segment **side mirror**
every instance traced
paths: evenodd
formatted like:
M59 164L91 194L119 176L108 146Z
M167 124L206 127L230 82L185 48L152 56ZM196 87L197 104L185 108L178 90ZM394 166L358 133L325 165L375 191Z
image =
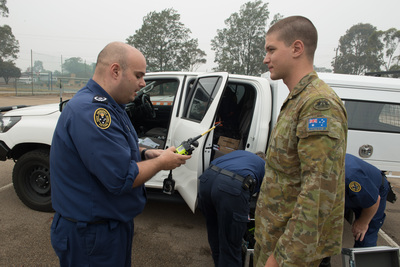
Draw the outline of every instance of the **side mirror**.
M70 99L66 100L65 100L61 102L60 101L59 107L59 111L62 112L62 111L65 107L67 103L69 100Z

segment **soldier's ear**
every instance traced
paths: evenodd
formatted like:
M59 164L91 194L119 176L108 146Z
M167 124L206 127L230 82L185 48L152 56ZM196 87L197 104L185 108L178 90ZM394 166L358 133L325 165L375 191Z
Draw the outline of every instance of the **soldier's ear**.
M300 40L295 40L292 45L291 47L292 51L293 57L297 57L301 56L304 52L304 43Z

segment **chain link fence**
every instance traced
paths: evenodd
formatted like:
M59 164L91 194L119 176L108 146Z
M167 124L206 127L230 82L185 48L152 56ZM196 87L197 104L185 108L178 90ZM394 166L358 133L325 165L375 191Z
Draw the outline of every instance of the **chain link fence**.
M65 93L75 94L78 90L85 86L89 79L90 78L63 77L51 77L51 75L41 75L38 77L25 77L14 79L10 79L7 85L4 81L0 81L0 93L5 94L19 96L33 95L50 94L60 94L60 92Z

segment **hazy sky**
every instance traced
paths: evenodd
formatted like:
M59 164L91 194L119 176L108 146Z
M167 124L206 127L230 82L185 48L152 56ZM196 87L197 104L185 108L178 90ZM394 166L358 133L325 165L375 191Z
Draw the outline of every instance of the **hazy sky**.
M80 57L88 63L94 63L100 50L108 43L112 41L124 41L141 27L143 18L150 12L155 11L159 12L167 8L174 8L181 16L181 22L192 31L190 37L198 39L200 48L207 53L207 64L201 66L197 71L210 71L215 66L214 59L214 54L211 48L211 40L217 35L217 29L226 28L224 22L233 12L239 12L241 6L248 1L242 0L203 0L199 1L181 0L147 0L142 1L128 0L92 0L71 0L67 1L53 0L8 0L9 18L0 18L0 25L7 24L11 27L14 35L19 42L20 48L19 59L15 62L24 72L31 62L31 49L35 59L43 61L45 69L59 68L61 61L71 57ZM300 1L296 0L266 0L270 14L269 24L274 14L279 13L285 16L298 15L306 16L315 24L319 34L319 39L315 62L315 66L331 68L331 63L340 37L344 35L349 28L358 23L370 23L379 30L386 30L392 27L400 29L400 0L339 0L335 1L317 0Z

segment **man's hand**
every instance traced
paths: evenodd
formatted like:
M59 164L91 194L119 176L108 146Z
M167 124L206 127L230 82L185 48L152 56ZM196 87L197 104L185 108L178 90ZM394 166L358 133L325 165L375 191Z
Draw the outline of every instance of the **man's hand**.
M158 149L149 149L145 151L145 156L146 160L156 158L161 155L164 150Z
M378 197L376 203L370 207L362 209L361 214L359 218L353 222L352 228L352 232L354 237L356 241L363 241L366 233L369 227L369 224L372 219L376 213L379 207L381 197L378 194Z
M362 222L359 221L361 220L355 220L352 226L352 230L353 236L354 237L356 241L363 241L366 233L369 227L369 225Z
M268 259L266 263L265 267L279 267L279 265L275 258L273 254L268 258Z
M182 155L175 153L176 149L174 146L173 146L161 152L158 158L162 163L162 170L169 170L174 169L186 163L186 160L190 159L192 157L189 155Z

